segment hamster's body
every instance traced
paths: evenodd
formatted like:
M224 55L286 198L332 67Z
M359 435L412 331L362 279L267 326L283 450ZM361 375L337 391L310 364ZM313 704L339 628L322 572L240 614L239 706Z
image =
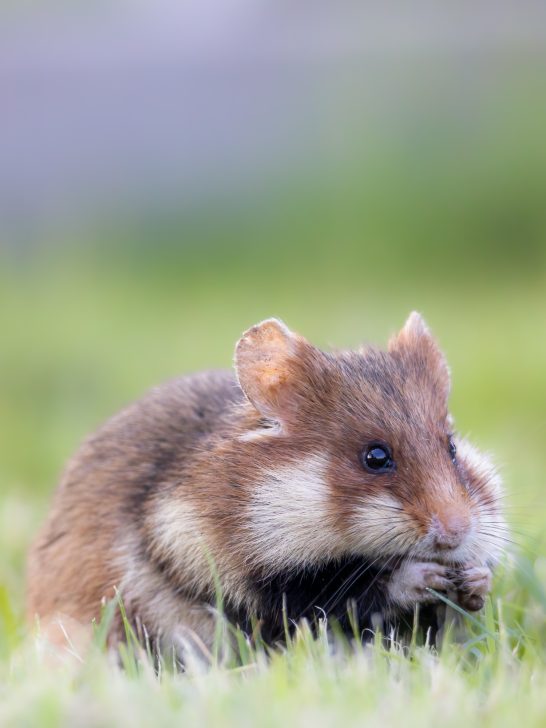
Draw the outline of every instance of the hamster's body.
M187 648L208 651L216 628L215 608L220 584L225 616L248 631L253 620L260 620L264 637L272 642L283 635L283 604L288 620L334 615L348 631L347 602L361 629L372 625L374 615L397 622L409 618L415 604L435 601L426 587L457 594L474 609L490 586L490 570L501 552L503 530L496 479L488 464L462 441L454 463L447 411L448 376L443 359L421 320L413 316L386 353L375 350L333 354L322 353L275 321L267 321L245 333L237 348L237 372L208 372L169 382L118 414L85 442L65 472L47 522L32 551L29 563L28 615L48 620L59 614L86 624L99 614L101 602L119 589L130 620L142 626L155 643L174 648L182 655ZM377 469L382 453L393 457Z

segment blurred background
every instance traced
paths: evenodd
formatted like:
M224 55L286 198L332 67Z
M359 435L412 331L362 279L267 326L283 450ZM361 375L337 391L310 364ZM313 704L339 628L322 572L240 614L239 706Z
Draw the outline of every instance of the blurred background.
M230 366L234 344L242 329L274 314L321 346L352 346L371 340L383 344L413 308L423 312L447 353L453 372L452 407L459 430L496 454L506 480L516 524L513 537L535 553L535 568L546 577L544 551L546 462L546 4L537 0L438 3L300 2L238 0L49 2L0 5L0 558L0 614L20 614L24 584L24 556L65 462L83 436L123 405L166 377L202 368Z

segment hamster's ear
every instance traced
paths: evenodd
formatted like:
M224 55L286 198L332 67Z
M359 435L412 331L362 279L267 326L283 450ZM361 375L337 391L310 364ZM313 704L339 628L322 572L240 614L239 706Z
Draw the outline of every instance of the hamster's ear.
M235 352L235 367L239 383L247 398L265 416L281 420L294 407L298 380L301 375L301 354L304 349L311 346L301 337L291 331L282 321L272 318L255 325L245 332L237 344Z
M450 388L450 372L444 355L423 318L418 312L412 311L400 332L389 341L389 352L409 358L418 368L420 373L436 387L441 395L448 399Z

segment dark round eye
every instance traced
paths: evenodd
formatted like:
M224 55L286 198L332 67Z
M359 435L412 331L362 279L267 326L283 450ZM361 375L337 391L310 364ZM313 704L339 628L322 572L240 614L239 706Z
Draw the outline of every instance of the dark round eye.
M385 445L380 443L372 443L362 454L362 463L366 469L375 473L384 472L393 468L394 464L389 448Z
M455 462L456 458L457 449L452 436L450 436L448 440L448 447L450 456L453 462Z

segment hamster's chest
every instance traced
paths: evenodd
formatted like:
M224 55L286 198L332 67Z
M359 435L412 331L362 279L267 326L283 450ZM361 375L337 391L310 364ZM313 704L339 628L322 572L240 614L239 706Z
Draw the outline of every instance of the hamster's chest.
M371 615L384 612L386 604L384 589L387 572L382 565L361 557L351 557L325 563L319 566L287 570L268 577L257 573L250 578L249 587L256 596L259 606L256 616L260 621L266 640L283 638L285 617L291 624L305 618L312 623L325 615L336 620L345 631L353 631L348 609L356 618L360 629L370 626ZM232 619L248 629L244 615L233 614Z

